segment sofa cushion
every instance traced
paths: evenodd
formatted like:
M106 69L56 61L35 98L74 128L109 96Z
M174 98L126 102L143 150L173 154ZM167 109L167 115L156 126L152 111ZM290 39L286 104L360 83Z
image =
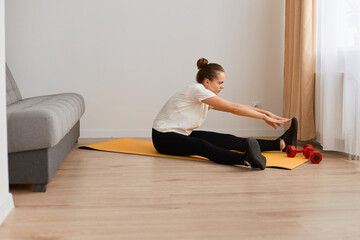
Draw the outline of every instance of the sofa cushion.
M28 98L7 106L8 141L8 153L47 148L55 146L71 129L78 121L85 111L85 106L83 97L81 95L74 93L65 93L59 94L29 98Z
M6 83L7 101L7 105L9 105L17 102L18 101L22 100L22 97L18 87L7 65L6 66Z

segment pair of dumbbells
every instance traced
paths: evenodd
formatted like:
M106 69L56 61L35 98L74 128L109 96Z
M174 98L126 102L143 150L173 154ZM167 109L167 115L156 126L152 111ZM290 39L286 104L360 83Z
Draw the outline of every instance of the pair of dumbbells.
M289 145L286 149L286 153L288 157L295 157L297 153L304 153L302 154L306 157L304 158L310 159L311 162L317 164L321 162L322 158L322 154L314 149L312 145L308 144L307 144L302 148L304 149L296 149L296 147L294 146Z

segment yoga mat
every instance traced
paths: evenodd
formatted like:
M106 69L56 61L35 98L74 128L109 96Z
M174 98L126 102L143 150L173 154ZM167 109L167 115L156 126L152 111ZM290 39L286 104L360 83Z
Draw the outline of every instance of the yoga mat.
M136 139L128 138L119 139L93 144L81 146L78 148L114 152L132 154L161 157L192 160L201 161L205 161L212 162L206 158L199 156L178 156L161 154L156 151L151 141L145 141ZM309 161L301 154L299 154L293 158L286 157L286 153L280 152L263 152L262 154L267 158L267 162L266 167L270 167L286 169L290 170L295 168Z

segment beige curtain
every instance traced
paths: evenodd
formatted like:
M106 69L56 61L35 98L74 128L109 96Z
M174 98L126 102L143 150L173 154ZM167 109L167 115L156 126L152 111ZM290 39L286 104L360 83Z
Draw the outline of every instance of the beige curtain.
M285 27L285 48L284 71L284 117L297 117L299 122L298 139L302 141L310 140L316 137L314 114L315 73L316 33L316 0L286 0Z

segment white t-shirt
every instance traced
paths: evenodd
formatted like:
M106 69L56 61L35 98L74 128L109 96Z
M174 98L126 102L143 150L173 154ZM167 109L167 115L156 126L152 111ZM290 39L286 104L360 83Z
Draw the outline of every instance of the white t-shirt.
M178 92L169 99L163 107L157 116L153 124L153 128L158 131L163 133L168 132L174 132L179 133L185 135L190 135L193 129L197 128L205 121L209 107L210 106L200 101L208 98L216 96L216 94L209 90L205 88L203 84L196 83L192 83L186 88Z

